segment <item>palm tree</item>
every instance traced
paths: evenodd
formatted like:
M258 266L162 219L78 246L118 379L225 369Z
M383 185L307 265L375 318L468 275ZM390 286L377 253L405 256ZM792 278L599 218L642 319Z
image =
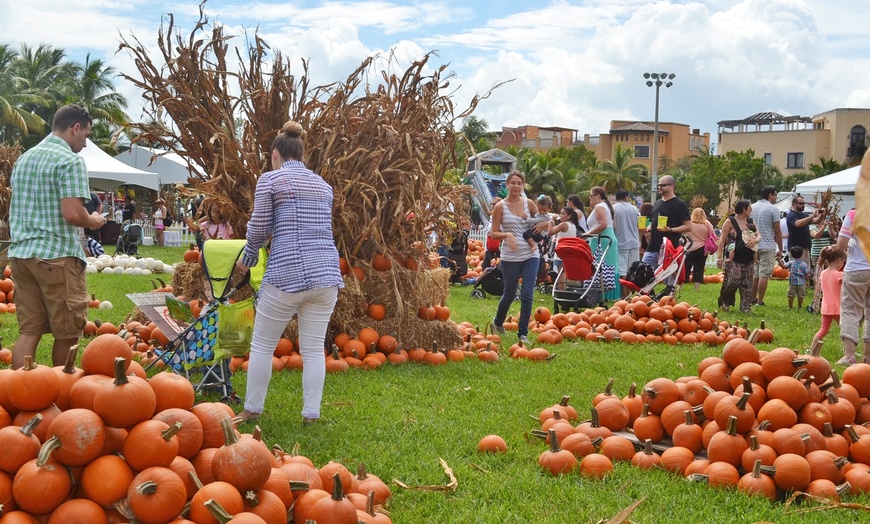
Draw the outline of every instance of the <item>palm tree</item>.
M810 170L816 178L841 171L846 169L850 166L844 163L840 163L832 158L825 158L820 155L818 164L812 163L808 166Z
M1 44L0 49L0 141L6 142L20 135L25 135L31 132L39 132L44 131L47 123L40 117L23 108L29 104L42 104L46 102L36 94L21 93L19 82L13 70L18 54L6 44Z
M550 150L544 153L531 153L524 158L526 181L526 189L527 195L533 198L541 194L545 194L555 199L560 199L565 193L564 175L561 170L562 161L557 150Z
M42 44L35 49L23 43L19 55L12 68L16 75L19 83L18 87L23 94L36 95L43 98L44 104L30 103L24 105L24 109L34 112L40 116L44 121L49 122L57 108L61 106L76 78L74 65L65 60L65 51Z
M468 148L468 142L476 153L488 150L493 147L493 142L496 138L496 133L492 132L488 130L489 125L487 121L474 116L470 116L464 120L460 131L461 137L458 137L458 142L457 153L461 153L465 159L473 153Z
M622 188L633 191L637 186L646 183L647 169L643 164L631 163L634 154L630 149L624 148L621 144L617 144L612 159L604 160L599 163L593 176L594 182L601 186L609 193L613 193Z
M128 122L128 118L124 111L128 105L125 97L117 92L112 79L117 73L115 67L107 66L101 59L91 60L90 54L88 54L83 65L75 64L73 68L76 78L70 89L67 100L87 107L92 117L96 119L119 125L123 125Z

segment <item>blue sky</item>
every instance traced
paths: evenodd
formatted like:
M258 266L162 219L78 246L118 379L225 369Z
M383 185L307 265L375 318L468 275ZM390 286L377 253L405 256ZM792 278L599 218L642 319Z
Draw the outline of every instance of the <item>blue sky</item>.
M344 78L367 56L392 50L406 64L433 49L439 53L432 64L449 63L457 108L465 107L474 93L484 93L497 83L510 80L479 105L475 115L488 121L491 129L526 124L569 127L593 135L608 131L611 119L653 120L655 91L645 86L642 76L645 71L676 73L674 86L661 92L660 120L685 123L715 137L717 121L739 119L765 110L808 117L837 107L870 107L870 34L866 30L867 0L834 1L826 0L671 0L497 1L415 0L326 1L210 0L204 8L211 19L225 25L228 33L240 35L257 27L265 40L299 66L301 58L309 59L314 82L327 83ZM145 46L154 46L163 13L173 13L184 36L194 27L199 1L127 0L0 0L0 42L35 45L43 43L65 48L71 57L81 61L88 52L131 74L136 72L125 52L117 53L119 34L136 36ZM142 103L134 87L119 80L119 90L129 97L133 119L140 115Z

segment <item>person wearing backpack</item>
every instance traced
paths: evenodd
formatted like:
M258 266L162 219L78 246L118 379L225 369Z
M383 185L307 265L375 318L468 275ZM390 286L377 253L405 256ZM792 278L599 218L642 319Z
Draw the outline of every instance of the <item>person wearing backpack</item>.
M697 292L703 282L707 254L705 247L707 238L712 234L715 234L713 226L707 219L706 214L702 208L696 207L691 213L692 228L685 234L690 241L690 250L687 252L685 262L685 282L692 281Z

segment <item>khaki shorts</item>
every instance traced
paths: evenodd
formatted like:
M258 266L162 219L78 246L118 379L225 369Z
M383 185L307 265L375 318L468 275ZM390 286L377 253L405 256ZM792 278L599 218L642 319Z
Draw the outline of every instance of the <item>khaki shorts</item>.
M857 344L859 340L859 325L867 312L870 312L870 269L844 272L841 294L840 321L840 331L842 339L848 339ZM863 342L870 342L870 330L865 322L863 334Z
M89 299L84 261L75 257L64 257L50 260L37 258L21 259L11 259L11 266L15 281L16 289L14 296L20 334L25 335L40 336L49 332L58 340L81 338L87 319L87 312Z
M772 276L775 263L777 250L763 250L759 249L757 252L757 258L755 270L756 278L769 278Z
M796 297L802 300L805 296L806 290L806 285L804 284L798 285L794 284L790 284L787 293L787 297L792 298Z

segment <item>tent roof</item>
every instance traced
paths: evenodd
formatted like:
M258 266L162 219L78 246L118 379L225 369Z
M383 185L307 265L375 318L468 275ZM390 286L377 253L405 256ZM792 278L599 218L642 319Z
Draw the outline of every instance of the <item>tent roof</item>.
M154 190L159 190L159 178L156 173L140 170L122 163L103 151L87 138L87 145L79 154L86 162L91 187L104 191L113 190L116 186L125 185L135 185Z
M119 154L114 158L127 165L140 169L145 169L156 172L159 176L161 185L181 183L188 184L188 178L192 173L186 160L177 153L164 150L150 148L133 144L129 150ZM204 174L204 170L196 166L194 170L200 174Z
M860 172L861 166L855 166L845 170L805 182L797 185L795 191L805 195L809 194L813 194L818 191L826 191L830 186L832 193L854 193L855 188Z
M500 149L491 149L468 157L468 161L470 162L478 160L483 164L515 164L517 159L508 153Z

